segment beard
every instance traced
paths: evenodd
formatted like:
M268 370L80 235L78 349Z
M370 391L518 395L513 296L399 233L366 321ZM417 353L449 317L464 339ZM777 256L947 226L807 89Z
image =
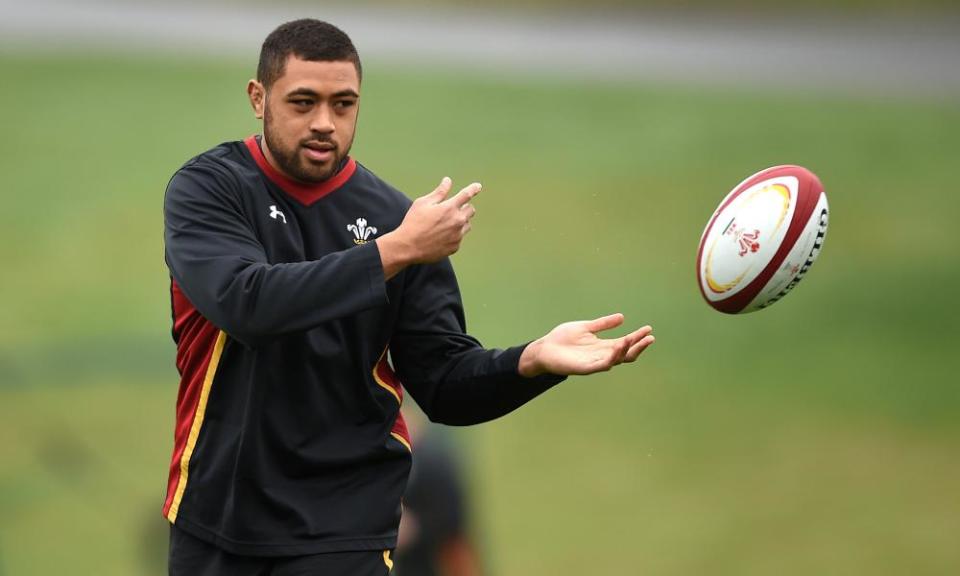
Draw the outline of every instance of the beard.
M281 171L291 178L302 182L314 184L322 183L338 173L350 149L342 150L339 144L326 134L314 133L309 137L301 140L292 145L286 145L278 130L273 125L269 107L265 108L263 137L266 145ZM318 142L333 145L331 161L321 164L313 162L303 156L302 147L308 142Z

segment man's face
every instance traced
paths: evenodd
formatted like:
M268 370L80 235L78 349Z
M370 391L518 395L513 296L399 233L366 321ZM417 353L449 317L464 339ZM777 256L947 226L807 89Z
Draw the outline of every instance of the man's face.
M263 119L264 154L270 162L288 176L302 182L317 183L327 180L335 174L352 147L358 114L360 82L355 65L347 61L306 61L291 55L287 60L284 72L265 93L259 82L251 81L248 91L257 116Z

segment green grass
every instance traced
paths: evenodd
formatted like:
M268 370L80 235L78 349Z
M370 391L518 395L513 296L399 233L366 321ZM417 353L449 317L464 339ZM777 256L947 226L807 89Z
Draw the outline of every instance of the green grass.
M960 397L956 385L958 335L952 298L960 286L960 254L954 232L960 201L954 190L960 111L956 104L762 93L705 92L701 89L474 77L378 67L374 62L367 71L355 157L412 196L429 191L442 176L485 183L473 232L455 258L472 332L493 347L532 339L559 322L622 310L631 325L653 323L659 341L639 364L587 379L574 378L510 417L456 434L468 454L478 530L488 565L500 574L942 574L960 571L960 502L953 495L960 480ZM165 487L176 386L162 245L161 194L169 176L185 159L224 140L240 138L257 130L243 97L250 66L87 57L39 58L0 56L1 105L8 113L0 159L4 179L0 250L6 269L0 288L0 574L51 574L82 566L104 575L144 574L166 543L159 511ZM802 163L821 175L831 201L831 225L822 256L803 283L774 308L742 318L716 314L700 301L693 272L694 251L705 221L727 190L753 171L778 163Z

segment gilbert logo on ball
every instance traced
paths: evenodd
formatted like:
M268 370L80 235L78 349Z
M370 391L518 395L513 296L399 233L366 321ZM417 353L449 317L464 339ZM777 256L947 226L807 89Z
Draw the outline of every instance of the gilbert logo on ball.
M818 256L825 238L828 222L828 207L826 195L817 176L803 167L787 165L769 168L751 176L737 186L727 195L713 214L701 237L697 257L697 274L701 293L708 304L719 311L732 314L750 312L770 306L788 293L804 276Z

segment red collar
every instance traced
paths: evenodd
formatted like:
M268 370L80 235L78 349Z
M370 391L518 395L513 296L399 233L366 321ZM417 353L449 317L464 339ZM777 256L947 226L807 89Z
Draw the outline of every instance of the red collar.
M283 190L303 204L308 206L323 197L338 189L349 180L356 170L356 163L352 157L348 157L346 164L337 174L325 181L314 185L306 184L290 178L273 167L264 156L255 135L243 140L256 163L266 176Z

